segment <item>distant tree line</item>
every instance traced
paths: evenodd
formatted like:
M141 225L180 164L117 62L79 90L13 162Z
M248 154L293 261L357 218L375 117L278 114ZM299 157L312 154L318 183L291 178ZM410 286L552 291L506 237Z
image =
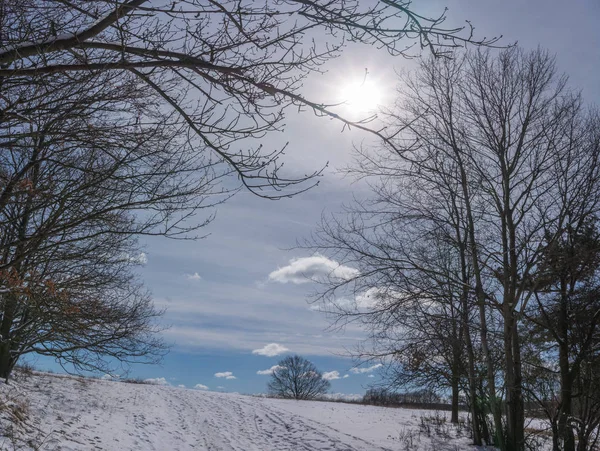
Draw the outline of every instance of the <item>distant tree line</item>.
M434 406L438 407L443 404L443 400L440 395L430 390L425 389L407 392L399 392L384 388L372 388L367 390L362 399L362 403L371 405L391 407L412 406Z
M357 359L381 359L390 388L420 387L439 393L452 394L452 421L458 421L459 400L466 399L476 445L493 444L502 450L519 451L527 449L526 416L542 412L551 425L554 451L595 450L599 443L600 394L600 116L596 108L585 103L580 93L568 87L567 78L557 72L552 55L541 49L525 51L516 47L499 51L471 51L451 59L424 59L415 73L403 76L396 106L387 112L388 140L377 148L359 148L349 174L369 182L371 196L347 206L344 213L325 218L306 246L360 271L344 281L332 274L315 299L337 325L360 324L370 336L355 352Z

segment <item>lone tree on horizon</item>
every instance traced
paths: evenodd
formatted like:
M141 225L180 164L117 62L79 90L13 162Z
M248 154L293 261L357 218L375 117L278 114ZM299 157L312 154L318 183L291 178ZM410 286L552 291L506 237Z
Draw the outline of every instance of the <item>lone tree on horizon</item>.
M268 393L279 397L300 400L314 399L319 395L326 394L330 387L330 382L322 377L322 373L318 370L314 364L301 356L295 355L284 358L277 364L278 368L272 373L271 380L268 384Z

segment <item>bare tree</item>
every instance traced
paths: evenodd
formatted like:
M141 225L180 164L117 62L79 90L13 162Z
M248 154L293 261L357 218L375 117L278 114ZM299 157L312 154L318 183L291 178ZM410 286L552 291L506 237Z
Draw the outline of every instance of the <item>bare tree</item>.
M465 61L430 63L409 88L409 112L400 122L408 127L414 140L401 150L406 158L425 166L427 150L446 153L458 167L462 194L466 207L464 219L469 229L469 249L474 277L474 288L481 310L490 306L502 316L504 346L503 377L505 396L506 432L498 437L501 448L521 450L525 446L519 326L523 313L533 293L529 278L540 263L540 252L545 230L552 223L560 230L565 223L565 215L579 198L575 193L593 198L597 196L597 178L585 176L586 170L577 165L568 177L560 177L557 171L562 162L570 161L578 144L577 124L583 122L580 98L567 92L565 78L557 75L552 58L541 49L527 54L516 48L503 52L497 57L481 52L467 56ZM492 391L490 395L498 432L502 426L496 394ZM486 335L481 334L484 352L491 368L489 348ZM564 189L571 193L564 202L555 202ZM494 374L487 378L490 391L495 387ZM482 331L486 330L485 324L480 321Z
M347 207L344 216L326 218L308 246L360 270L348 280L330 279L317 299L323 309L342 327L349 322L356 321L369 331L367 342L352 354L359 359L380 360L386 364L386 385L395 390L417 386L439 391L452 391L452 417L457 421L460 392L465 390L471 408L475 443L490 442L486 425L478 423L486 419L481 410L482 388L482 371L480 343L477 337L479 322L473 311L475 304L471 266L465 242L467 234L461 215L465 208L457 194L458 184L454 181L451 167L444 164L442 155L431 154L430 158L438 168L445 167L444 176L437 180L424 171L419 171L386 154L380 159L362 152L352 173L359 176L378 177L371 185L373 196L369 201L357 202Z
M326 393L330 387L330 382L322 377L322 373L318 371L315 365L301 356L296 355L286 357L280 361L271 376L271 380L268 384L268 390L270 394L280 397L301 400L313 399Z
M468 377L475 376L475 335L487 373L481 385L494 417L495 443L503 450L525 449L521 327L536 292L534 276L544 262L543 249L560 238L568 225L598 214L597 146L585 144L587 114L578 95L567 90L566 78L557 74L552 57L542 50L527 52L514 48L497 53L472 51L462 58L424 61L415 75L406 77L397 108L388 115L398 129L377 155L363 151L353 172L360 177L375 177L382 182L375 185L375 206L357 207L348 218L328 220L313 246L345 264L354 264L361 273L351 281L331 281L322 299L332 298L347 285L356 296L368 289L382 289L388 294L364 311L340 312L348 318L364 318L376 312L403 309L415 302L429 307L437 297L435 283L450 285L464 312L477 311L477 318L468 315L463 319L466 349L469 336L473 352L467 352ZM453 255L451 271L441 270L439 254ZM500 339L502 357L499 365L493 348Z
M165 347L154 333L158 330L155 321L160 312L153 307L150 297L135 279L131 270L142 262L136 236L151 235L194 238L196 230L212 218L210 212L198 221L194 216L224 200L231 194L215 186L231 170L196 152L180 129L156 111L156 98L133 79L116 78L110 73L81 73L74 76L56 76L52 84L24 87L22 93L13 92L20 115L6 114L0 125L0 330L0 374L6 378L19 358L33 352L54 357L79 369L108 370L109 362L154 361L164 353Z

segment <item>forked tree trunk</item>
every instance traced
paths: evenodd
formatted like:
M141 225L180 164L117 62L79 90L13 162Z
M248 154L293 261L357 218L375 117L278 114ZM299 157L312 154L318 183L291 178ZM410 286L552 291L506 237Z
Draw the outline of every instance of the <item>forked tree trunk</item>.
M460 173L460 183L465 204L468 233L468 240L475 281L475 289L479 313L480 327L480 335L482 350L487 368L488 390L491 411L493 416L497 439L497 444L502 451L505 451L501 406L497 398L494 367L494 363L491 354L488 341L485 294L483 286L478 250L478 244L475 235L475 223L471 206L471 201L468 180L465 167L461 156L460 149L456 148L454 150Z
M470 305L469 304L469 281L467 260L466 243L467 237L462 234L460 227L455 225L456 241L459 245L459 252L460 260L462 289L461 294L461 319L465 346L467 351L467 359L468 365L467 370L468 386L470 402L471 425L474 445L479 446L483 445L482 436L482 429L480 419L480 410L477 401L477 391L479 380L475 367L475 358L470 330L471 323L469 316Z

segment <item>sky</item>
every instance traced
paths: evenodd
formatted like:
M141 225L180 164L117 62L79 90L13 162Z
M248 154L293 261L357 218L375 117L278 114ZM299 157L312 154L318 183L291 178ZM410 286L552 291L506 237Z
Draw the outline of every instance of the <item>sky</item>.
M342 130L341 124L327 118L317 118L308 113L288 115L284 139L290 142L285 165L299 171L313 171L328 165L318 187L290 199L270 201L243 192L218 208L216 219L203 230L209 236L196 242L152 239L143 242L147 262L140 271L142 279L153 294L157 305L166 308L164 339L173 346L161 365L133 365L129 376L193 388L242 393L265 392L270 370L282 358L291 353L297 353L311 360L331 381L333 393L362 394L369 385L379 381L379 368L372 362L357 366L348 354L365 335L356 325L341 331L328 329L329 321L306 301L315 287L300 276L331 270L335 262L294 248L297 241L309 237L322 215L340 211L343 202L369 195L366 189L335 172L352 162L352 144L375 145L373 138L359 131ZM556 54L558 69L570 76L571 87L582 89L586 102L600 104L600 2L596 0L575 0L567 4L553 0L502 1L476 0L413 2L413 8L426 7L426 12L441 12L447 5L448 26L461 25L466 18L473 23L477 37L503 35L502 44L517 42L527 50L541 45ZM327 74L313 76L306 82L304 95L321 101L339 98L341 86L362 78L367 67L369 80L385 93L379 101L383 104L393 101L396 71L414 69L415 61L392 57L371 47L351 45L343 56L327 65ZM42 369L58 369L52 361L41 359L33 362Z

